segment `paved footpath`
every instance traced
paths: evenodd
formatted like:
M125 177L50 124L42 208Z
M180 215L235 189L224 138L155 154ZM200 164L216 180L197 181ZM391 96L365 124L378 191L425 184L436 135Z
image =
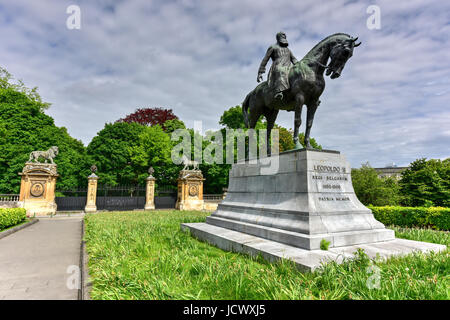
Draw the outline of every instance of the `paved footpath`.
M68 217L66 218L39 218L38 222L1 239L0 240L0 299L49 299L53 300L60 299L78 299L77 284L74 279L78 279L80 260L81 226L82 217Z

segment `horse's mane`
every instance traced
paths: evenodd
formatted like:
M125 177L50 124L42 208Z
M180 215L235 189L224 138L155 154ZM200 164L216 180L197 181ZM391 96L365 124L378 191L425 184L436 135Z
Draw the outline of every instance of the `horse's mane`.
M352 37L348 34L344 33L336 33L329 36L328 36L315 45L304 57L307 57L310 53L314 52L316 48L320 46L325 42L327 42L330 38L340 36L346 36L350 38Z

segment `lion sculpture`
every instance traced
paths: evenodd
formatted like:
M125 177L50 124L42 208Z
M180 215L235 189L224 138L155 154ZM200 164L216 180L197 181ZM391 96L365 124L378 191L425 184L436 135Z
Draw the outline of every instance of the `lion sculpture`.
M44 158L45 160L45 162L46 164L49 159L51 164L55 164L54 163L53 159L55 158L59 151L57 146L52 146L49 150L45 151L34 151L30 153L30 155L29 162L33 161L35 162L39 162L39 158Z
M193 166L193 170L199 170L199 163L197 161L188 159L184 154L182 157L182 162L184 166L183 170L189 170L189 167Z

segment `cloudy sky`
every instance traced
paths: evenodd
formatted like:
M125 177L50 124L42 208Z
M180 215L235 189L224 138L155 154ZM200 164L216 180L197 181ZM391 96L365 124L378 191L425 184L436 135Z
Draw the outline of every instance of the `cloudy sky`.
M333 33L342 32L359 37L363 44L356 49L340 78L333 80L328 78L311 134L326 149L341 150L355 168L368 160L373 167L381 167L393 162L401 167L418 158L445 158L450 156L450 2L437 0L359 1L344 0L328 1L306 0L299 1L233 0L126 1L0 0L0 64L29 87L38 86L41 96L53 106L46 112L53 117L57 125L66 127L71 135L87 144L107 122L112 122L132 112L138 107L168 107L191 128L195 120L202 121L204 129L219 129L218 121L223 111L242 102L246 94L255 87L258 66L269 45L275 42L275 34L281 30L285 31L294 54L299 60L320 40ZM81 10L81 30L66 28L67 6L77 4ZM380 8L381 28L371 30L366 25L371 15L366 10L372 4ZM293 113L283 111L276 122L288 128L293 128Z

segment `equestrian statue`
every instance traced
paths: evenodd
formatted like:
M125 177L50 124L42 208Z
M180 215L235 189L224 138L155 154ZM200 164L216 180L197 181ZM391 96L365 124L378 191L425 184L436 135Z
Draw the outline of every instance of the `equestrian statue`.
M338 78L341 74L347 61L353 54L353 49L362 43L356 43L358 37L354 38L346 33L338 33L328 36L311 49L299 62L298 62L288 47L288 41L284 32L280 32L276 35L277 43L269 47L265 56L261 63L258 71L257 82L262 81L262 75L265 71L265 67L268 61L272 58L272 65L269 72L267 81L262 82L252 91L246 97L242 105L244 120L246 127L254 129L261 115L265 116L267 123L267 151L270 156L270 133L273 128L279 110L295 111L293 137L296 149L300 149L301 145L298 140L299 130L303 105L307 105L307 120L305 134L305 142L306 148L311 148L310 139L310 132L316 110L320 103L319 98L325 89L324 72L332 79Z

